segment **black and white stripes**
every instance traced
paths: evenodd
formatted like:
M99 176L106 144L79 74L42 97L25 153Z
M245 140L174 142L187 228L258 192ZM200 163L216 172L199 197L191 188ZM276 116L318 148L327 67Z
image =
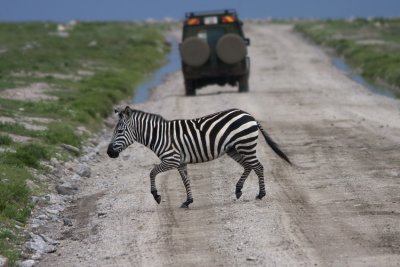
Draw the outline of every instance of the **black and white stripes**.
M290 163L287 157L272 140L257 121L250 114L238 109L231 109L195 119L187 120L175 120L169 121L156 114L152 114L126 107L123 111L118 111L119 119L107 151L108 155L113 158L118 157L119 153L136 141L148 147L160 158L161 163L155 166L150 174L151 186L151 192L158 204L162 200L157 192L155 181L156 174L172 169L177 168L181 176L187 192L187 199L181 207L188 207L193 201L187 169L187 164L211 161L226 153L243 167L244 171L236 186L236 197L239 198L242 194L241 190L246 179L253 169L258 176L260 189L257 199L265 196L264 174L263 165L257 160L256 149L259 129L262 133L266 141L279 156Z

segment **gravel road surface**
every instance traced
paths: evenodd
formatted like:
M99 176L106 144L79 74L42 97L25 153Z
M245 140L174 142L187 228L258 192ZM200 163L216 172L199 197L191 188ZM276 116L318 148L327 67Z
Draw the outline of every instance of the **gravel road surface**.
M241 200L235 200L235 185L242 172L242 168L227 156L211 162L187 166L192 183L194 202L189 209L179 209L186 196L180 176L175 170L157 176L157 185L163 201L158 206L150 193L149 171L159 161L149 149L135 143L116 159L107 158L106 150L111 134L110 127L100 141L100 156L91 163L92 177L82 181L81 189L72 205L64 213L73 220L73 227L59 225L61 242L56 253L47 255L38 266L400 266L400 101L372 93L348 78L345 74L335 68L324 51L310 44L294 32L291 25L248 25L246 31L252 42L249 53L252 61L249 93L239 94L237 88L212 86L199 90L197 97L185 97L181 72L172 74L153 93L150 100L134 107L163 115L166 119L193 118L230 108L240 108L250 113L259 121L295 164L293 168L274 154L260 136L258 156L265 168L267 197L260 201L254 199L258 192L258 180L253 172L245 183ZM110 122L115 124L116 118L110 118Z

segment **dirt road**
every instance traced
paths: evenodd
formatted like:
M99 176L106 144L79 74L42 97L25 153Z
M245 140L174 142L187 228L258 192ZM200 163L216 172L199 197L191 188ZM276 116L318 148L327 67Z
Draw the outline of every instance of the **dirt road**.
M253 172L244 186L242 199L235 201L234 188L243 169L228 157L204 164L189 165L194 201L190 209L179 209L180 204L185 198L185 191L177 170L158 175L157 182L163 200L158 206L150 193L149 171L158 160L147 148L137 144L130 147L117 159L107 158L106 149L111 133L110 129L101 141L99 159L91 163L93 177L85 180L76 202L65 213L73 219L73 228L60 226L63 238L57 252L46 257L38 266L400 266L400 101L373 94L351 80L332 66L327 55L295 34L289 25L251 25L246 29L252 42L250 53L252 66L249 94L238 94L236 88L212 86L198 91L197 97L185 97L181 73L173 74L157 89L149 101L135 107L154 113L158 113L169 119L197 117L228 108L238 107L254 115L297 166L291 167L276 156L260 137L258 155L265 168L267 197L260 201L255 200L258 190L258 180Z

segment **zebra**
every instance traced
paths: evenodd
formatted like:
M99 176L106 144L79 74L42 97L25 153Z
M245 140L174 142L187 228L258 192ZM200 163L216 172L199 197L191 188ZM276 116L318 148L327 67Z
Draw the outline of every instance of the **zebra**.
M258 129L262 133L267 143L277 155L290 164L289 158L280 149L263 128L259 122L248 113L239 109L231 109L194 119L165 120L162 116L127 107L122 110L115 110L119 117L106 153L112 158L117 158L121 152L136 141L152 150L162 161L150 171L151 194L159 205L161 201L161 197L157 192L155 179L158 174L176 168L181 177L186 190L187 198L180 208L188 208L193 200L187 169L187 164L207 162L226 154L242 166L244 171L237 183L235 192L237 200L241 197L243 185L250 172L254 170L259 180L259 193L255 198L262 199L266 194L264 180L264 168L257 158L256 149L258 138Z

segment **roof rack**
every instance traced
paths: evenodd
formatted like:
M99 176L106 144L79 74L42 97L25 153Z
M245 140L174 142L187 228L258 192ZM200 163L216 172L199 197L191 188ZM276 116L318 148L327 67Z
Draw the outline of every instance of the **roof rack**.
M223 14L229 15L227 14L237 16L236 10L234 9L226 9L224 10L204 11L192 12L186 12L185 15L186 18L194 17L199 16L218 15L225 15Z

